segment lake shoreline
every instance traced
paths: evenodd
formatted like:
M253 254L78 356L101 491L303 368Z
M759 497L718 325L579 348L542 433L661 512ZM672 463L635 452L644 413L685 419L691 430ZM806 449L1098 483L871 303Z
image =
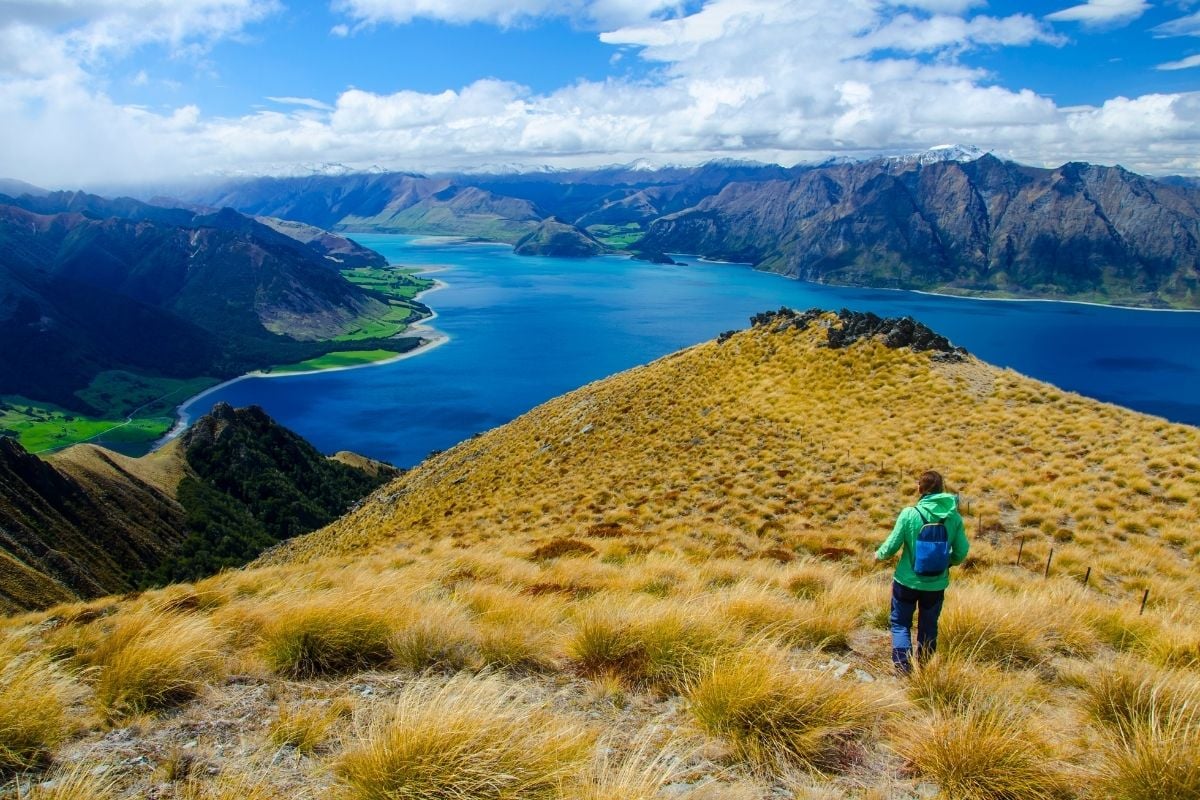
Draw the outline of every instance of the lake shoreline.
M701 263L726 266L742 266L758 272L809 285L826 287L909 293L944 298L983 301L1026 303L1052 303L1078 305L1098 308L1134 311L1179 313L1200 313L1200 308L1158 308L1062 298L1042 297L1028 297L982 294L975 294L894 287L878 287L862 284L826 283L808 280L767 270L759 270L752 263L728 261L708 258L698 254L670 253L670 257L688 258Z
M422 340L418 346L389 358L367 363L291 372L275 373L257 370L240 375L217 384L187 399L175 407L175 422L165 434L151 443L146 454L153 453L180 435L189 428L193 418L185 409L206 397L232 385L251 379L282 379L308 375L373 368L388 365L426 353L450 341L452 337L430 325L438 316L436 310L430 308L430 313L398 336L404 337L415 332ZM434 278L434 285L414 295L413 300L419 300L426 295L449 286L446 282ZM415 274L424 275L450 270L450 265L418 270ZM427 339L421 334L430 334Z

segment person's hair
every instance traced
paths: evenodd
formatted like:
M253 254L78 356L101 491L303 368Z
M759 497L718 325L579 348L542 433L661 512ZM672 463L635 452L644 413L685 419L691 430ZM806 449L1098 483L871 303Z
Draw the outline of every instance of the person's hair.
M919 494L923 496L928 494L944 492L944 481L942 475L935 471L930 470L923 473L918 480Z

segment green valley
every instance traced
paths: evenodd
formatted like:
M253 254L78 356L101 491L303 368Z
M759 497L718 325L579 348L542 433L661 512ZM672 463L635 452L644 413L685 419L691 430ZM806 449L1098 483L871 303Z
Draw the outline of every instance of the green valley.
M48 452L81 442L101 443L127 451L142 449L172 428L178 404L225 379L286 363L304 370L369 363L417 348L423 340L401 334L413 323L432 314L416 297L435 283L404 269L386 267L386 258L348 239L316 228L270 219L269 225L226 208L216 212L167 207L76 192L57 192L42 196L0 197L0 338L6 345L0 366L0 434L12 437L33 452Z
M31 453L47 452L82 442L101 441L111 447L152 441L164 435L175 422L175 407L188 398L216 384L218 379L211 377L181 379L141 375L119 369L98 374L89 386L76 393L80 400L100 413L89 415L47 402L16 395L0 396L0 434L14 437Z

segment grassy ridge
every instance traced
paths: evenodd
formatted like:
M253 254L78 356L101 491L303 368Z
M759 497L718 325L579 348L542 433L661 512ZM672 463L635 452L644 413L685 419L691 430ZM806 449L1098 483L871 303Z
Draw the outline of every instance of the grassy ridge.
M1081 398L973 360L950 364L872 340L831 350L821 323L802 329L768 323L577 390L429 460L377 492L352 514L242 570L136 597L63 608L2 623L13 653L34 661L50 653L67 666L79 699L63 702L80 729L35 747L65 763L107 764L144 753L147 762L119 772L119 797L135 797L164 780L163 742L195 742L193 759L212 768L194 777L205 792L254 773L278 797L634 798L726 800L775 797L866 798L1143 798L1200 796L1200 633L1199 616L1200 431ZM890 672L886 607L891 573L870 558L922 469L940 466L962 498L973 550L949 590L938 657L904 682ZM81 707L126 720L139 713L122 698L160 697L139 665L161 647L187 692L166 695L178 712L137 716L140 731L116 755ZM191 650L160 641L176 619ZM1051 546L1056 550L1049 579L1042 574Z

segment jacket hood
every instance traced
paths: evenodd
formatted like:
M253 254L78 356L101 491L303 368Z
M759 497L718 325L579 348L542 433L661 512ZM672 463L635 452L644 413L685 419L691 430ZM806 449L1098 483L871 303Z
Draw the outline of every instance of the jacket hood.
M955 495L946 493L924 495L918 502L917 506L924 515L933 519L943 520L957 509L957 500Z

